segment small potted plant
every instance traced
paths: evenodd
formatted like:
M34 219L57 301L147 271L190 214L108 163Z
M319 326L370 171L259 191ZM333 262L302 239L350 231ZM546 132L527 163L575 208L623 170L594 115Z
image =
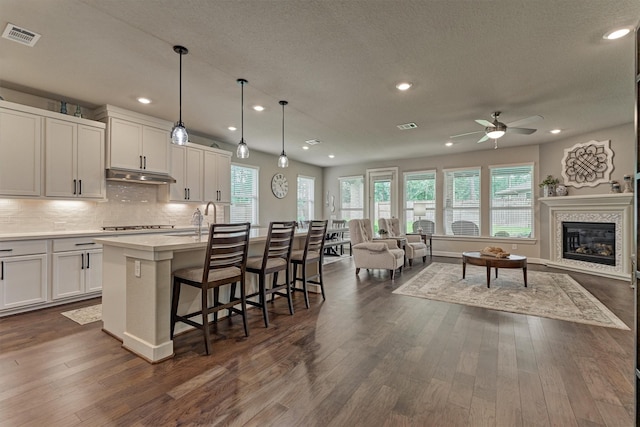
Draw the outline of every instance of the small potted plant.
M380 229L379 228L378 233L382 238L386 238L388 233L388 231L384 229Z
M559 183L559 179L555 178L551 175L547 175L547 176L539 185L539 187L543 189L543 197L550 197L554 196L555 188L555 186Z

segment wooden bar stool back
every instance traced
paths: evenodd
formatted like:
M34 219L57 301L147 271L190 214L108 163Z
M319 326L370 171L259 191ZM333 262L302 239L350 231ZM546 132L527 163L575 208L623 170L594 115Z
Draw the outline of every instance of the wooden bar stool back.
M245 274L249 239L250 223L239 223L237 224L214 224L210 225L207 248L203 267L185 268L174 272L172 301L171 306L171 322L170 335L173 340L176 322L181 322L202 330L204 335L206 354L210 354L210 324L209 316L212 312L214 316L213 322L217 321L217 311L227 309L229 317L234 313L240 314L243 320L245 335L249 335L246 313L246 303ZM181 286L183 284L201 289L201 309L195 312L177 315ZM219 298L220 286L231 284L229 299L228 303L220 303ZM209 302L209 289L213 289L214 297L213 306ZM240 282L240 297L236 296L236 284ZM191 319L196 316L201 316L201 324Z
M247 264L246 271L258 275L259 288L258 292L248 295L247 298L258 296L259 301L247 300L247 304L262 308L265 325L267 328L269 323L266 303L267 299L267 295L271 295L273 302L275 295L286 297L288 301L290 315L294 312L291 295L290 272L290 261L296 222L294 221L286 222L270 222L269 229L263 256L252 256L247 259ZM285 271L286 279L283 284L278 284L278 272ZM266 284L266 277L269 273L273 275L271 288L267 289Z
M309 303L307 283L318 284L320 287L323 299L325 299L325 293L323 283L322 269L324 246L328 221L315 220L310 223L304 249L292 251L291 262L293 265L293 281L292 290L295 291L301 290L304 294L306 308L309 308ZM312 264L317 263L317 274L307 277L307 264ZM298 278L298 266L300 266L302 271L302 276ZM296 287L298 281L302 281L302 289Z

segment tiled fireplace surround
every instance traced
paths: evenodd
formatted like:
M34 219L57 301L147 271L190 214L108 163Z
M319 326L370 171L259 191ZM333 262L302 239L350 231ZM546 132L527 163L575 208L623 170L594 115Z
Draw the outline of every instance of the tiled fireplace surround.
M631 253L633 233L632 217L633 213L633 193L615 193L611 194L556 197L542 198L541 202L549 206L550 254L547 265L560 268L620 279L629 280L631 276ZM563 258L562 222L603 222L615 224L615 265L611 266Z

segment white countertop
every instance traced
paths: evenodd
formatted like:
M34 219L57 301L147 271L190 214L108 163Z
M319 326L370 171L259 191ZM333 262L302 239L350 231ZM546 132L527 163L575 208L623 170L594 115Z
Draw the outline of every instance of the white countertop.
M159 229L123 230L112 231L96 230L64 230L44 231L5 233L0 233L0 241L34 240L39 239L65 238L78 237L93 237L135 235L155 234L188 233L193 231L193 226L176 226L175 228Z

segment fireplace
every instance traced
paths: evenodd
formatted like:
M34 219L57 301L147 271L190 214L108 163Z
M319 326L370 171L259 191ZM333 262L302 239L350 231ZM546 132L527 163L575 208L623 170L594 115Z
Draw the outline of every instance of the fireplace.
M616 259L615 254L616 240L615 223L585 222L566 222L562 221L562 257L566 259L577 260L599 264L615 266Z

